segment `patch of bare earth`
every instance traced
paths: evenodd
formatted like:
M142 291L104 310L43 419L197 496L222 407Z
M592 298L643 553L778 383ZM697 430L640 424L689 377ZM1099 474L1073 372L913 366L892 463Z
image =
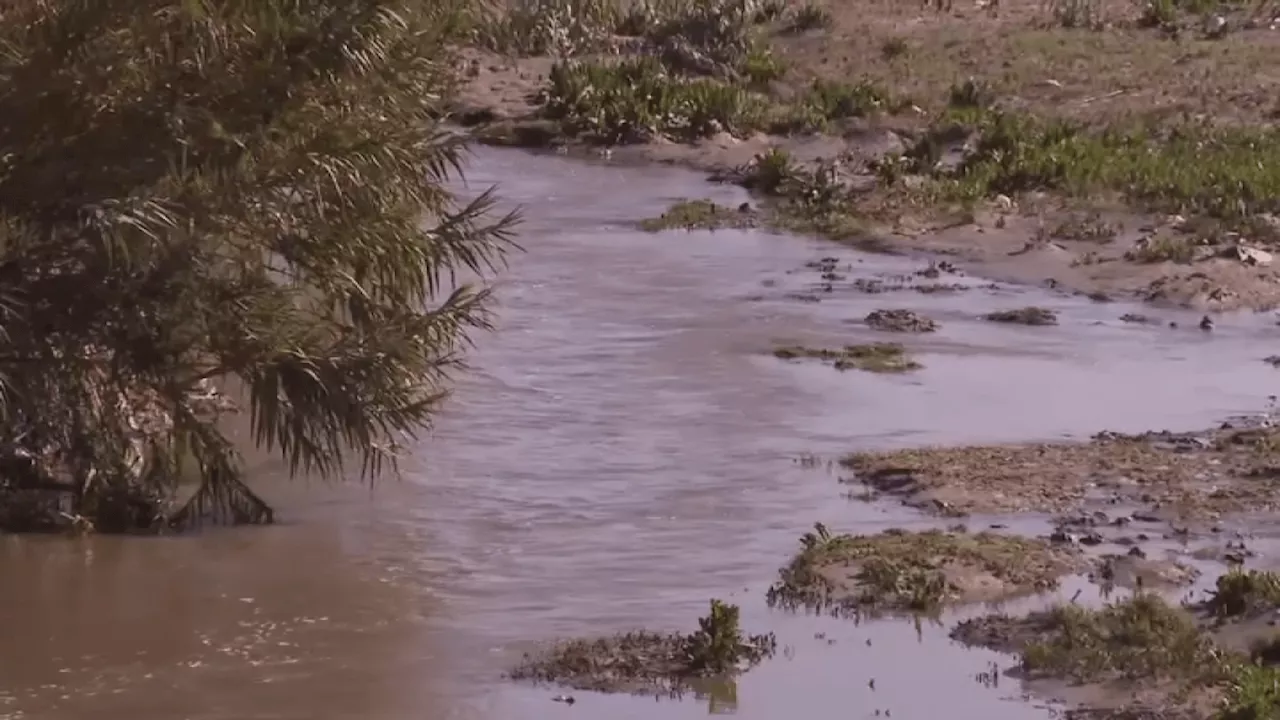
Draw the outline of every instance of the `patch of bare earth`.
M1280 431L1269 429L1227 429L1198 434L1150 433L1134 437L1105 433L1088 442L930 448L852 454L841 461L851 475L846 481L864 483L872 492L900 498L904 503L944 515L989 514L1024 511L1055 512L1078 510L1092 503L1111 504L1118 501L1145 506L1169 519L1210 520L1229 513L1275 510L1280 504L1280 486L1274 480L1280 472L1275 453Z
M815 77L830 79L866 78L893 89L927 112L947 103L950 86L974 77L1003 102L1042 115L1098 122L1140 116L1171 117L1185 112L1248 124L1275 121L1280 104L1280 66L1274 62L1280 38L1258 5L1259 14L1222 12L1232 27L1218 37L1201 31L1199 16L1179 17L1185 28L1176 33L1157 27L1142 27L1143 3L1048 3L1037 0L996 0L983 9L970 2L956 2L940 13L931 3L897 3L886 0L825 0L833 22L829 30L779 38L775 41L797 85ZM1074 19L1065 14L1074 7L1081 27L1064 27Z

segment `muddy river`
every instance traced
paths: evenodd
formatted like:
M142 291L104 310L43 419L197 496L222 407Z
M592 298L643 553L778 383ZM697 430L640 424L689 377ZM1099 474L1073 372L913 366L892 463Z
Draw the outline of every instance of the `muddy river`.
M672 718L731 712L748 719L805 716L929 718L959 714L996 720L1048 717L1049 710L1021 700L1017 683L981 676L1007 657L953 645L943 629L904 622L855 623L767 611L763 592L815 520L843 532L929 524L907 509L852 500L829 471L796 460L810 454L826 459L856 448L1083 436L1098 430L1197 429L1230 414L1262 412L1277 372L1262 361L1274 320L1265 316L1224 317L1213 334L1195 329L1197 318L943 276L975 288L951 294L857 292L851 280L908 275L927 264L919 259L866 255L820 243L751 231L645 234L631 224L689 195L739 203L744 195L675 168L625 168L485 150L470 167L472 188L498 183L506 201L526 205L521 253L500 280L499 333L481 338L469 373L433 434L406 467L406 480L368 488L283 482L270 459L252 458L258 482L285 518L279 526L160 539L0 537L0 719L209 720ZM713 596L742 604L746 630L774 630L786 651L736 682L681 701L579 694L575 706L550 702L555 691L505 683L500 673L524 652L558 636L605 633L637 627L689 629ZM856 321L882 306L913 308L943 323L932 336L905 338L926 369L903 377L780 362L767 353L776 342L865 343L874 334ZM974 319L985 312L1031 304L1058 310L1060 327L1006 327ZM811 261L835 257L840 278L827 293ZM1155 315L1161 324L1138 325L1117 320L1130 310Z

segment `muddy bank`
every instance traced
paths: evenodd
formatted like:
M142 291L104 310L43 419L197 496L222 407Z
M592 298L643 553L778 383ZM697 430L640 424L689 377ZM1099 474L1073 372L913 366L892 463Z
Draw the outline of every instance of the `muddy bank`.
M1103 432L1085 442L931 448L852 454L840 461L848 473L846 482L863 484L875 494L897 498L912 506L946 516L1024 512L1059 513L1096 509L1103 513L1104 523L1122 527L1136 520L1211 526L1215 520L1232 513L1274 511L1280 499L1275 451L1280 441L1280 431L1269 427L1247 428L1227 427L1199 433L1152 432L1136 435ZM1116 511L1115 506L1143 508L1143 513Z
M950 255L985 275L1109 298L1130 298L1213 311L1272 308L1280 302L1280 278L1272 259L1277 249L1280 176L1264 168L1280 155L1280 141L1259 98L1272 97L1275 81L1251 69L1277 41L1262 18L1214 6L1214 32L1204 32L1199 11L1172 5L1135 14L1088 6L1006 2L977 11L940 4L894 8L866 0L851 3L706 0L649 5L526 0L478 31L476 45L463 51L469 70L454 116L481 142L609 158L616 163L676 163L748 187L767 200L751 222L856 243ZM1167 38L1186 31L1205 44L1205 52L1183 50ZM1203 75L1191 83L1182 71L1191 66ZM741 224L742 218L725 212L719 220Z
M1233 569L1220 576L1207 599L1185 605L1172 603L1155 594L1143 591L1095 610L1068 603L1022 616L995 614L960 622L951 633L961 643L1015 654L1020 662L1011 672L1023 680L1030 691L1078 706L1082 717L1223 718L1271 717L1280 705L1277 639L1274 616L1280 605L1280 578L1273 573Z

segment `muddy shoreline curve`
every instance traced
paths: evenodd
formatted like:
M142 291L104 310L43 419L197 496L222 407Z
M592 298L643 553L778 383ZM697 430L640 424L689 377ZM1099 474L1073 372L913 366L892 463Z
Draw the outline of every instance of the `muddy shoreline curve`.
M1170 59L1167 44L1143 17L1118 16L1098 37L1117 38L1083 73L1081 57L1056 54L1045 41L1076 42L1079 30L1039 4L1015 3L990 19L909 8L738 0L638 5L585 2L568 11L552 0L516 2L459 55L467 71L451 116L479 143L628 163L677 164L750 189L760 201L748 221L862 247L945 256L986 277L1109 299L1128 299L1213 312L1280 306L1280 273L1272 263L1280 238L1280 179L1252 164L1280 156L1280 137L1247 98L1270 93L1260 78L1230 75L1240 86L1220 124L1182 121L1145 95L1111 92L1116 67L1142 67L1146 80L1212 114L1225 100L1219 89L1185 84L1150 64ZM1243 67L1276 40L1243 21L1217 40L1241 55L1216 61ZM1070 79L1111 103L1067 103L1062 82L1018 73L992 73L1002 64ZM1174 175L1204 147L1221 149L1199 159L1211 172ZM745 218L726 212L721 220L740 224ZM1182 27L1173 15L1161 27Z

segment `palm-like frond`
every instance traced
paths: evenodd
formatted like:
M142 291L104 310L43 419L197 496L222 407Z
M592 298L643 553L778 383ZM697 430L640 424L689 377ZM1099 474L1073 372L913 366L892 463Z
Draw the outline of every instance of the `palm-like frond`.
M0 189L0 405L8 423L0 435L0 459L31 456L30 473L0 477L0 525L16 492L40 487L70 495L71 515L118 516L121 497L170 498L185 477L201 483L187 506L171 517L182 524L210 515L233 521L269 521L270 513L244 484L236 451L214 428L222 407L210 402L201 383L226 376L244 382L255 441L281 453L293 471L334 476L356 456L366 479L393 467L396 446L428 426L473 331L488 328L487 293L460 285L457 272L482 276L501 266L516 216L495 214L492 195L461 203L446 186L461 170L465 145L436 126L440 99L454 83L449 41L462 5L393 0L29 0L0 11ZM109 525L139 524L138 518L115 518Z

